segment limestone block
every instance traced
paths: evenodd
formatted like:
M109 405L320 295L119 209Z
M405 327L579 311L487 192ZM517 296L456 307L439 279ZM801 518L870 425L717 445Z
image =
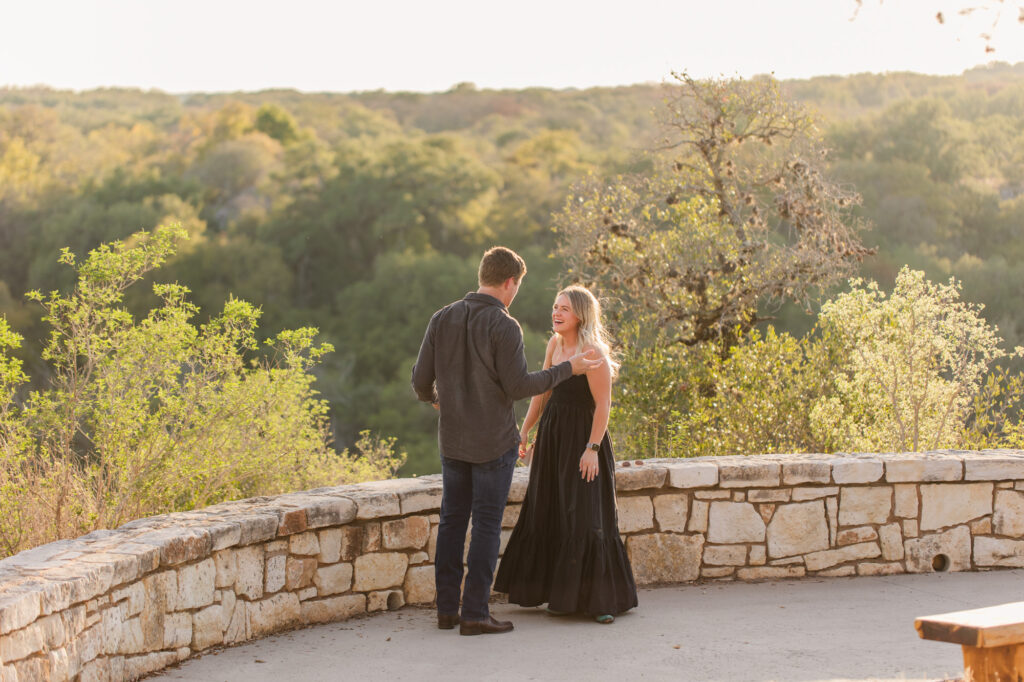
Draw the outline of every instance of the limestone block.
M693 493L695 499L702 500L726 500L731 499L731 493L727 490L698 490Z
M179 612L177 613L167 614L163 620L163 648L169 649L189 645L192 639L192 615L186 612Z
M343 561L350 561L354 559L362 553L365 542L364 536L365 532L364 527L349 525L339 529L340 537L340 550L339 559Z
M145 649L141 618L135 617L124 621L121 625L121 631L118 638L118 649L112 653L126 654L132 654L143 653Z
M876 557L880 555L881 551L877 543L867 542L813 553L805 555L805 562L808 569L814 571L831 567L844 562Z
M796 502L807 501L832 496L838 495L839 489L837 486L829 486L827 487L808 487L794 488L792 492L791 501Z
M503 512L502 524L501 528L514 528L520 515L521 505L517 504L511 504L506 506Z
M367 599L367 613L399 609L406 604L402 590L385 590L370 592Z
M155 652L136 656L129 656L124 659L123 677L114 679L134 680L149 674L163 669L179 661L176 652Z
M367 523L363 528L363 542L362 553L377 552L381 550L382 546L381 524L379 522Z
M894 512L897 517L902 518L916 518L918 514L918 495L917 486L912 484L899 484L894 486Z
M361 594L351 595L303 602L300 606L300 610L302 622L306 624L323 623L348 619L353 616L366 612L366 596Z
M272 554L283 554L288 552L288 539L282 539L266 543L264 547L265 553L269 555Z
M346 494L346 496L357 504L356 520L362 520L376 519L384 517L399 516L401 513L400 502L397 494L388 492L355 492Z
M686 528L688 513L688 495L684 493L674 493L654 496L653 503L658 526L661 531L684 532Z
M630 536L626 542L627 550L633 569L636 582L641 585L665 582L683 582L695 580L699 577L704 540L703 536L686 536L674 534L655 533Z
M861 458L837 458L830 461L834 482L840 485L872 483L881 479L883 474L883 464L880 460Z
M724 463L719 465L719 487L727 488L776 487L780 485L781 477L781 465L779 462L759 461L756 457L734 463Z
M297 591L296 593L300 601L305 601L314 598L318 596L318 591L316 587L308 587Z
M723 502L717 501L711 503L709 514L708 541L719 544L732 544L752 542L763 542L765 538L765 523L753 505L749 503Z
M758 566L766 564L766 549L765 545L752 545L750 548L748 563L752 566Z
M429 561L434 561L436 550L437 535L439 526L435 523L432 522L430 538L429 538L427 550Z
M13 590L9 589L0 594L0 634L6 634L24 627L35 620L41 614L42 604L42 590L27 588L23 590ZM0 660L6 660L1 657Z
M1013 481L999 481L995 483L996 489L1011 489L1015 486Z
M232 589L220 591L221 600L220 605L222 609L222 630L227 628L233 616L235 608L239 602ZM315 588L308 588L313 590L315 593Z
M722 566L742 566L747 564L747 545L706 545L704 549L703 560L704 564Z
M217 589L233 586L238 574L238 566L237 557L235 551L229 549L213 553L213 558L215 569L215 586Z
M77 561L92 564L102 564L107 566L112 570L111 585L116 587L135 580L139 575L139 561L137 557L131 554L115 553L90 553L77 557Z
M711 567L705 566L701 568L701 578L718 579L729 578L734 576L736 570L735 567Z
M241 537L241 527L236 523L229 521L223 521L221 522L211 522L206 527L211 537L211 551L219 551L227 548L236 546L240 543Z
M1015 488L1013 489L1020 491L1024 491L1024 482L1015 482L1013 487Z
M409 558L410 565L422 564L430 561L429 556L427 552L421 552L416 552L410 555Z
M286 566L286 579L285 586L287 590L298 590L310 586L313 582L313 578L317 570L318 563L316 559L312 557L298 557L288 556Z
M409 568L403 587L407 603L414 604L431 604L434 600L436 595L435 590L434 566L423 566Z
M974 538L974 562L979 566L991 567L995 566L1006 567L1024 567L1024 541L979 536Z
M269 593L279 592L285 585L286 579L287 555L280 554L266 557L265 567L264 592Z
M246 640L247 636L246 624L247 622L247 602L239 600L235 604L234 608L229 617L224 633L224 644L235 644Z
M615 486L617 491L630 491L662 487L667 477L667 467L655 464L645 464L638 466L633 466L628 468L617 467L615 471Z
M891 523L880 527L879 531L880 543L882 551L882 558L888 561L895 561L904 559L904 552L903 537L901 533L899 523Z
M898 562L886 563L880 563L867 562L856 565L857 574L861 576L874 576L900 574L904 572L902 564Z
M442 498L442 489L440 485L436 485L409 492L409 493L400 494L401 514L406 515L426 511L436 511L440 509Z
M745 492L741 491L734 491L732 494L732 501L737 502L745 501L746 497Z
M520 503L524 500L528 484L528 472L524 468L521 475L518 469L514 475L513 481L511 485L507 502L514 503Z
M233 519L240 526L240 537L239 544L244 546L264 542L276 537L279 522L276 514L264 513L258 514L250 513Z
M359 592L384 589L399 586L403 581L408 564L408 558L405 554L393 553L374 553L360 556L354 562L354 584L352 589Z
M154 544L160 547L161 565L169 566L194 561L208 556L212 548L212 541L208 532L199 528L183 528L179 527L145 533L136 536L135 540L148 544Z
M1024 536L1024 493L1012 490L998 490L995 495L995 506L992 523L995 534L1019 537Z
M318 496L296 496L295 503L301 506L305 513L307 528L316 529L331 526L337 526L349 523L356 518L357 510L357 504L352 500L342 497L316 495Z
M788 502L791 497L791 490L787 488L779 489L754 489L747 492L747 500L756 503Z
M972 535L991 535L993 531L992 518L990 517L982 517L984 518L973 521L969 523L970 530Z
M182 567L178 572L178 585L177 608L183 610L203 607L213 603L216 571L214 561L208 558L198 563Z
M806 483L817 483L828 484L831 479L831 467L828 462L816 461L795 461L782 463L782 485L798 485Z
M933 559L941 553L948 559L948 571L965 571L971 569L971 537L968 526L962 525L943 532L924 535L919 538L905 541L906 565L907 572L914 573L933 572Z
M878 539L878 532L872 527L868 526L864 526L838 531L836 543L839 547L847 545L874 541Z
M192 617L192 630L193 636L191 644L191 648L198 651L223 643L224 623L224 616L221 604L215 604L194 613Z
M748 580L771 579L803 577L807 572L804 566L792 565L794 566L768 566L741 568L738 570L737 575L740 580Z
M824 570L817 573L818 576L829 577L846 577L856 575L856 567L852 565L845 565L830 569Z
M909 519L902 522L904 538L916 538L919 534L919 527L917 519Z
M639 496L619 497L617 501L619 532L624 534L653 528L653 507L650 497L642 495Z
M987 455L964 460L965 471L964 480L1015 480L1024 479L1024 457L1018 457L991 455Z
M713 486L718 483L718 466L710 462L682 462L668 465L668 487L687 489Z
M698 500L694 500L692 509L692 513L688 525L688 530L692 532L706 532L708 527L709 503L705 501Z
M765 524L768 524L771 520L774 514L776 508L776 504L758 504L757 506L758 512Z
M426 516L412 516L406 518L384 522L381 527L382 531L383 547L388 550L403 549L421 549L426 545L430 531L430 524Z
M340 560L341 551L342 533L341 529L335 528L329 528L319 532L318 539L320 550L318 557L320 563L330 564L335 563Z
M993 483L979 483L924 484L920 486L921 494L920 530L925 531L939 529L960 524L992 513L993 495Z
M305 532L289 536L289 553L294 555L307 556L319 555L320 551L318 538L316 532Z
M236 550L237 576L235 584L235 590L236 594L251 600L262 599L264 582L264 553L262 547L258 545L250 545Z
M838 518L840 526L852 526L884 523L889 520L892 504L892 486L887 486L870 487L846 487L841 489L839 500L839 514Z
M297 625L303 620L297 595L285 592L270 596L260 601L250 603L247 608L249 617L249 635L253 638L260 638L276 631Z
M78 636L86 627L86 614L84 604L76 607L72 607L65 611L59 614L63 621L67 638L70 639ZM144 606L145 603L145 595L143 591L141 597L141 601ZM142 583L138 583L138 587L142 588ZM128 602L131 603L131 597Z
M46 645L46 638L43 629L38 624L34 623L0 638L0 661L7 663L23 659L43 650Z
M314 580L319 595L324 596L348 591L352 585L353 569L351 563L342 563L320 567L316 572Z
M768 556L774 558L793 556L826 549L829 547L829 531L826 519L824 503L820 500L779 505L767 528L767 546Z
M958 481L963 479L963 463L958 459L945 458L941 459L927 458L903 455L898 459L891 459L886 464L886 480L890 482L921 482Z

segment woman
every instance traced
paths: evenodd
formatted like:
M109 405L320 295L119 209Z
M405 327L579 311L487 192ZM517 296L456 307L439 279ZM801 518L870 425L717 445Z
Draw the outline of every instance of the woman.
M527 493L496 577L495 590L508 593L510 601L527 607L547 603L551 614L582 613L595 617L599 623L611 623L616 615L637 605L636 589L631 567L618 532L615 500L614 459L606 430L609 418L611 386L618 365L613 361L600 316L600 305L589 289L572 285L558 293L552 311L553 332L545 355L544 368L553 366L576 353L593 349L606 359L600 367L565 381L549 392L533 398L521 430L520 457L533 458ZM529 446L528 436L540 417L535 446Z

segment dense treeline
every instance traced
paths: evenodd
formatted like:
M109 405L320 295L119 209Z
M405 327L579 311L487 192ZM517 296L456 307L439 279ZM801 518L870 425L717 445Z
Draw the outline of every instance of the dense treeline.
M591 175L598 178L647 169L663 136L657 119L666 92L659 84L584 90L481 91L462 83L446 93L303 94L291 91L180 95L117 89L74 93L41 89L0 89L0 313L28 340L20 351L38 381L44 332L26 291L66 289L73 283L55 259L62 246L78 253L170 220L179 221L191 238L157 276L189 286L205 317L216 315L231 294L262 307L261 333L272 336L280 329L314 325L337 350L317 369L320 389L332 406L336 442L349 446L363 428L395 437L409 455L406 473L437 470L433 410L413 401L407 379L429 313L472 287L480 249L501 242L523 252L531 271L513 310L524 325L533 362L540 358L555 283L565 275L550 217L561 210L572 185ZM905 263L939 280L953 274L964 280L964 299L986 303L985 314L1012 346L1024 341L1024 317L1018 306L1024 273L1018 257L1024 243L1024 65L998 65L951 78L897 74L784 82L784 93L814 110L831 152L831 175L864 195L859 214L875 226L862 237L878 254L863 261L863 274L890 286ZM777 327L805 331L814 319L786 308ZM130 291L127 304L139 314L155 305L149 296Z

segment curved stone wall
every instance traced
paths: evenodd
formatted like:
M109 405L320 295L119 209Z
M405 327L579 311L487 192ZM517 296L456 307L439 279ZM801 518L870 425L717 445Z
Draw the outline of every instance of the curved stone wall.
M46 545L0 561L0 680L132 680L212 647L237 643L293 627L433 601L433 554L442 492L438 475L313 490L295 494L225 503L201 510L140 519L115 529ZM794 455L658 460L619 464L616 472L620 526L639 584L685 582L699 579L744 580L785 577L866 575L1024 566L1024 454L1020 451L944 451L922 454ZM514 525L526 487L526 470L519 470L514 481L504 521L503 541Z

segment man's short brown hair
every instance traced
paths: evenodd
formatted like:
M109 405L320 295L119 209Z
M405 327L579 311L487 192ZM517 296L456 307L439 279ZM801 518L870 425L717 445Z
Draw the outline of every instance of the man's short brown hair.
M525 262L517 253L505 247L495 246L485 252L481 260L478 271L478 281L480 286L500 286L511 277L519 282L527 270Z

